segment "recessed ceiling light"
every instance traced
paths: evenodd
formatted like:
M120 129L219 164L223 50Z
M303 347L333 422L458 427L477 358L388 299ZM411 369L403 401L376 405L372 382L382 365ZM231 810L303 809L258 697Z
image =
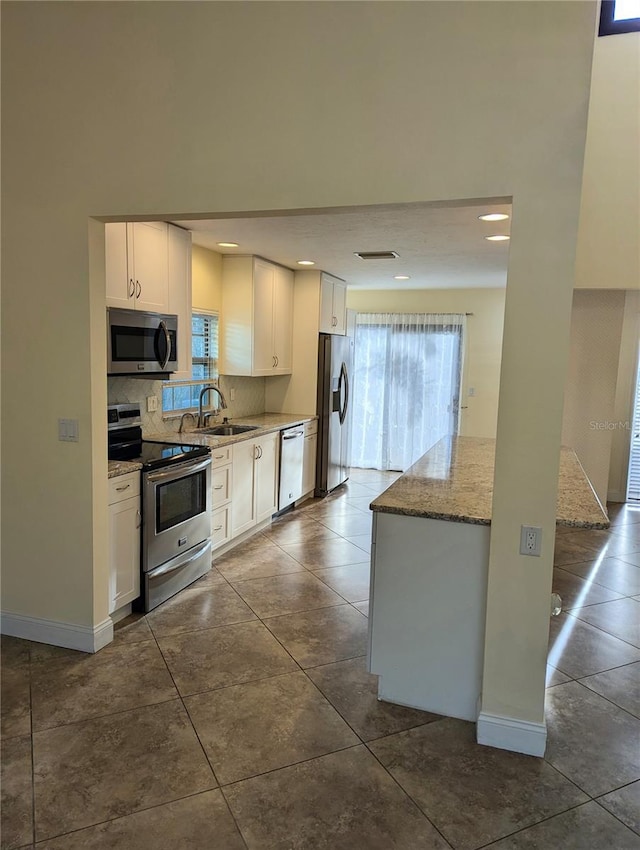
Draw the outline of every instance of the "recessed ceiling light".
M493 235L489 236L486 236L485 239L489 241L506 241L510 239L510 236L506 235Z
M485 221L502 221L507 219L510 217L506 214L500 213L489 213L491 214L486 214L478 216L479 219Z
M315 261L307 260L301 260L297 261L297 264L304 266L311 266L315 265Z
M406 280L410 279L410 276L406 275L398 275L394 276L395 281L396 280Z
M218 246L222 247L233 248L239 247L239 244L235 242L217 242Z

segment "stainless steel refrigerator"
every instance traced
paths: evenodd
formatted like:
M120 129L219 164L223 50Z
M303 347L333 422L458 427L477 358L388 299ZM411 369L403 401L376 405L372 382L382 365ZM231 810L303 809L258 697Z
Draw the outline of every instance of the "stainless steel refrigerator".
M352 336L320 334L319 342L317 410L319 419L318 438L318 456L316 482L316 496L324 496L346 481L349 476L351 433L351 411L352 389L351 379L354 341Z

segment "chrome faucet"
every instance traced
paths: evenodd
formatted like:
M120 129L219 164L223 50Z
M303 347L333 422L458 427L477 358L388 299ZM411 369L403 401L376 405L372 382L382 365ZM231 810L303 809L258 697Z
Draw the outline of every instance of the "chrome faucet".
M220 400L220 407L223 409L227 409L227 405L226 400L221 390L217 387L213 385L207 385L201 390L199 398L199 409L197 423L197 428L202 428L204 424L203 407L203 400L208 391L215 391L218 393Z
M189 411L182 414L178 430L178 433L183 433L185 426L185 419L190 416L193 421L195 427L195 415Z

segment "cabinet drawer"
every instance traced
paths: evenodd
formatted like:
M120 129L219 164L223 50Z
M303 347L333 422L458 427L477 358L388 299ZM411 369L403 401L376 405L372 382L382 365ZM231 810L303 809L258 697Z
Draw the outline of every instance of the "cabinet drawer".
M132 472L108 480L108 504L111 505L140 494L140 472Z
M212 510L216 509L227 502L231 499L231 465L213 469L211 478Z
M232 453L232 445L213 448L211 451L213 469L214 468L231 462Z
M230 507L228 506L212 513L212 533L211 538L212 550L227 542L230 538L231 533L230 524Z
M318 430L318 419L313 420L308 422L304 424L304 433L305 437L315 434L317 434Z

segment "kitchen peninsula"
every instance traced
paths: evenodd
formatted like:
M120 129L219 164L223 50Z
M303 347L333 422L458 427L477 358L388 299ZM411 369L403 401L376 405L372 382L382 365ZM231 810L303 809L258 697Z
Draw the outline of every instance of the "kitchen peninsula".
M482 681L495 439L449 436L440 441L371 504L373 519L369 637L369 670L379 676L379 699L476 722ZM556 525L607 529L609 522L573 450L563 447L561 451Z

